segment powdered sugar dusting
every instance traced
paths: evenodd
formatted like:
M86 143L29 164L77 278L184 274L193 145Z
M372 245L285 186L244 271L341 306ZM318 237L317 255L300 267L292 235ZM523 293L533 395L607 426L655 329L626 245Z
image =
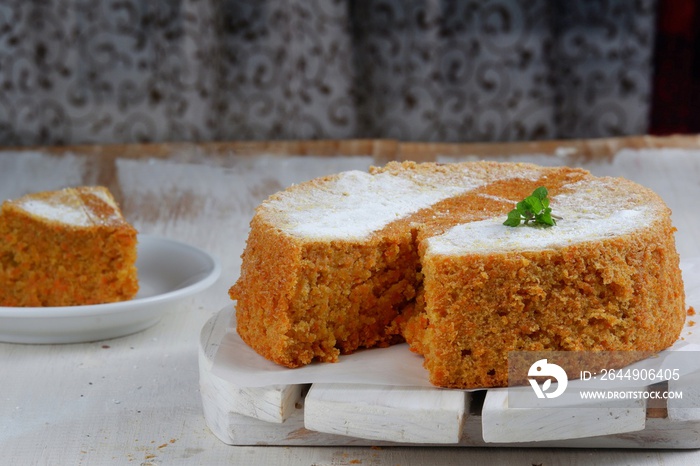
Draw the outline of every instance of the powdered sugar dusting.
M422 173L404 172L400 173L384 172L374 174L358 171L343 172L333 179L319 183L314 188L299 192L282 192L264 203L263 207L277 216L276 224L292 235L313 239L362 239L393 222L448 198L467 192L494 180L506 177L521 176L527 171L528 176L533 176L532 170L524 170L518 173L513 172L483 173L476 177L473 172L466 172L462 175L451 173L425 177Z
M42 200L32 199L21 202L20 207L29 213L33 215L54 221L76 226L89 226L92 222L83 209L78 206L73 206L49 200Z
M118 210L118 206L112 197L109 195L107 190L99 189L92 189L90 192L96 196L103 201L113 209L116 211Z
M482 193L477 194L481 197L499 202L503 202L507 203L508 202L512 202L510 200L500 196L498 196Z
M419 183L411 179L386 173L374 175L358 171L342 172L335 180L317 188L308 191L304 197L287 196L283 194L275 200L269 201L265 205L281 214L285 230L292 234L312 239L330 238L361 239L394 221L444 199L476 187L474 182L458 186L435 186Z
M598 179L578 182L569 186L573 190L552 198L551 203L554 213L562 217L555 227L547 228L511 227L503 226L504 216L456 226L441 235L428 239L428 254L452 255L467 253L484 253L514 251L532 251L558 248L581 242L598 240L631 233L641 225L647 224L654 214L653 210L642 203L641 199L633 194L627 196L610 195L616 189L614 179Z
M14 201L17 207L34 216L51 221L78 227L85 227L97 225L117 225L123 223L123 218L117 204L107 189L100 186L89 187L67 188L62 190L38 193L34 195L28 195Z

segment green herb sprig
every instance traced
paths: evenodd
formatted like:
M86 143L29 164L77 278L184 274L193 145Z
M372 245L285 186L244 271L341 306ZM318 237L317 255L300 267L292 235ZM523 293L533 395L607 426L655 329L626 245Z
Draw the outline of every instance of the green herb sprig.
M523 223L529 226L539 226L550 227L556 225L555 218L560 218L552 215L552 210L549 206L548 191L543 185L534 190L532 194L516 204L516 208L509 212L507 220L503 224L507 226L516 227Z

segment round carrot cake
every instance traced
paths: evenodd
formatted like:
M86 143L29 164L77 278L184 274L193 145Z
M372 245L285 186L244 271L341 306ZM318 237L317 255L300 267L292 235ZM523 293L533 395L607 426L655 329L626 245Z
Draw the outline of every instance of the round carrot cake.
M452 164L393 162L368 172L350 171L295 185L268 198L254 213L239 278L228 294L236 301L237 331L243 340L265 358L292 369L316 361L335 362L341 353L407 341L412 350L422 355L432 383L441 387L472 388L506 386L509 351L660 351L675 342L685 321L684 292L669 210L660 197L648 189L624 179L595 177L581 169L492 162L472 162ZM543 186L548 197L538 205L547 215L543 225L541 215L508 226L514 212Z

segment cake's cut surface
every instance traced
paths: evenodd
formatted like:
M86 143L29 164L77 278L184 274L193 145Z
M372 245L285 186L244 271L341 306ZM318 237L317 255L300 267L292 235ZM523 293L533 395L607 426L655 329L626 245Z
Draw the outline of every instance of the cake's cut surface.
M112 195L105 187L73 187L57 191L29 194L17 199L4 201L0 213L0 306L67 306L108 303L130 299L138 292L136 262L137 232L124 218Z
M671 345L679 335L685 316L683 287L668 208L654 192L626 180L594 177L584 170L486 162L439 165L406 162L364 172L347 172L294 186L269 198L258 208L253 219L239 279L229 292L237 302L238 334L264 357L291 368L315 361L335 361L339 355L364 347L383 346L405 339L414 351L423 355L433 384L448 387L471 388L507 385L507 352L515 350L621 350L658 351ZM510 227L502 225L509 210L538 186L548 187L554 212L563 218L552 228Z

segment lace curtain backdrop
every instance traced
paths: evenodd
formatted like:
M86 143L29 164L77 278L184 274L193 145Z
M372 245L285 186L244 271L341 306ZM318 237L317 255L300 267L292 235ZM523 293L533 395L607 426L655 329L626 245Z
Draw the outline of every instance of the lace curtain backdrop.
M382 138L410 141L473 142L616 136L647 133L649 125L656 5L654 0L482 0L462 1L434 0L157 0L6 0L0 3L0 146L16 145L245 140Z

